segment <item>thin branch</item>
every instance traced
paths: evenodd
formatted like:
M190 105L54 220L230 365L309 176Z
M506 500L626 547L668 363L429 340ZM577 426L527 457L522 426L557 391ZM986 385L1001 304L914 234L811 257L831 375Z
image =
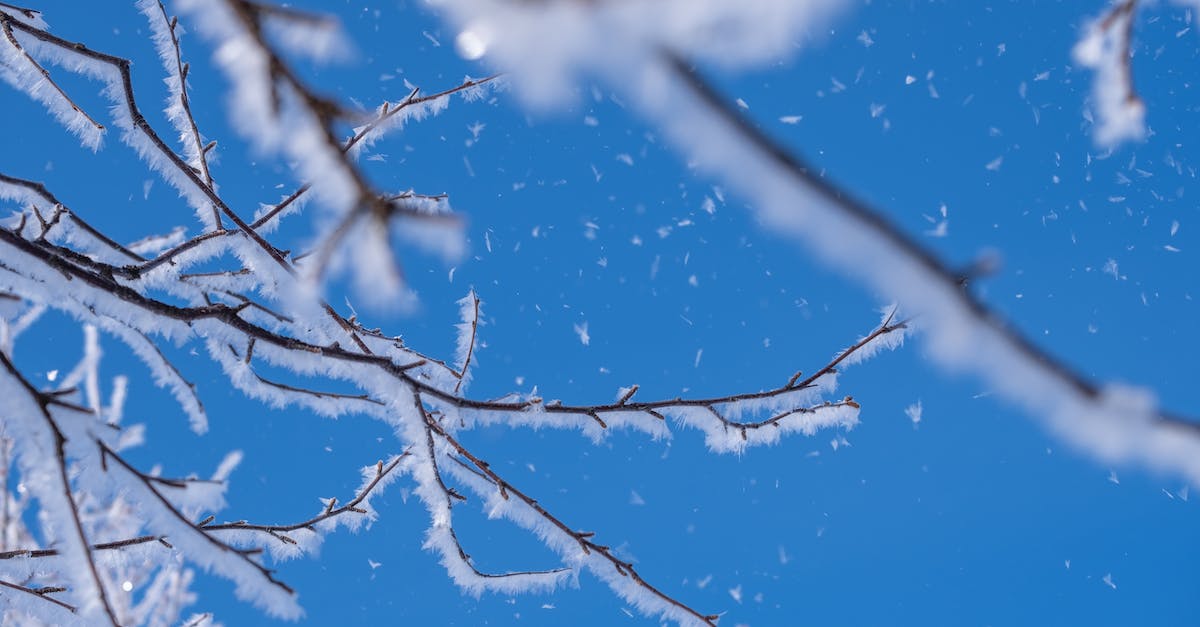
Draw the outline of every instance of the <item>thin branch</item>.
M680 398L643 402L619 402L591 405L544 404L537 398L514 401L494 401L470 399L442 389L407 371L417 364L397 364L386 356L350 351L338 346L318 346L293 337L284 336L256 325L237 315L239 309L221 305L211 305L203 307L180 307L149 298L98 273L86 270L59 258L45 246L24 239L4 229L0 229L0 241L39 258L55 269L82 280L118 298L124 303L167 318L191 323L203 320L217 321L246 336L289 351L300 351L346 362L373 365L425 395L454 407L501 412L523 412L535 408L550 414L592 416L603 424L600 415L610 412L636 411L660 418L659 410L675 407L701 407L776 397L812 386L818 376L833 369L835 365L870 342L864 341L853 346L803 382L792 382L770 390L706 398ZM903 325L883 325L872 334L871 339L902 329Z
M192 527L192 523L155 487L155 482L133 466L115 451L108 447L104 442L97 440L96 444L100 451L102 459L111 459L117 462L118 466L134 477L140 480L144 487L164 510L171 517L183 524ZM207 544L221 553L234 555L246 565L260 574L264 580L289 595L294 595L295 591L291 587L274 577L273 571L256 562L243 552L197 529L197 537L201 538Z
M207 154L211 147L206 147L200 133L191 108L187 82L189 66L182 61L182 54L177 29L177 21L169 16L162 2L157 0L158 14L169 35L175 62L172 70L180 83L178 96L179 104L183 114L185 127L190 140L193 142L200 173L206 186L211 189L213 185L213 178L210 171ZM212 208L215 231L224 231L220 213L215 205Z
M199 174L184 162L161 138L141 113L135 99L129 60L89 49L81 43L69 41L16 20L6 14L0 13L0 27L18 29L47 44L55 46L67 52L109 65L117 70L121 79L121 91L122 103L132 122L133 127L142 133L171 164L250 239L258 245L282 267L291 272L290 265L278 255L277 251L242 220L216 193L213 189L205 185Z
M382 461L377 463L375 477L355 494L354 498L343 505L335 507L336 499L330 499L324 511L313 517L303 521L287 524L254 524L242 521L232 523L210 524L200 524L199 527L206 532L234 530L239 531L257 531L267 533L286 543L295 543L283 534L301 529L313 530L318 523L350 513L364 515L368 512L360 506L374 491L383 480L409 458L411 452L407 450L385 465Z
M34 19L41 15L41 11L23 7L4 2L0 2L0 8L6 9L18 12L29 19Z
M547 510L536 500L530 497L495 472L488 463L473 454L430 416L426 413L425 422L429 429L454 449L458 455L466 459L473 465L495 485L503 498L508 499L510 495L514 496L550 524L566 535L574 539L585 553L590 554L594 553L604 558L619 575L630 577L635 584L661 601L691 616L706 625L715 626L720 616L709 614L703 614L662 591L642 578L631 563L620 559L614 555L611 548L597 543L591 539L595 533L575 530Z
M88 538L83 526L78 506L74 500L65 450L66 438L51 414L49 406L54 399L38 391L15 366L6 355L0 352L0 363L8 373L25 391L28 396L36 403L47 430L52 437L57 475L58 487L61 491L60 497L64 502L69 513L70 531L86 563L90 582L94 587L100 604L109 623L116 627L119 623L105 591L97 566L89 548Z
M37 589L28 587L2 580L0 580L0 586L31 595L40 599L51 603L72 613L77 611L75 607L71 605L49 596L51 593L65 591L61 588L43 588Z
M467 353L458 375L458 381L454 389L456 395L460 390L462 385L467 375L475 347L480 309L480 300L473 290L469 293L473 301L473 313L470 323L470 337L468 343Z
M681 57L667 51L664 55L665 64L691 93L717 116L729 124L746 143L783 170L798 183L810 189L852 221L856 227L879 237L922 268L929 279L938 283L957 299L957 304L972 318L974 323L995 333L1029 363L1045 369L1084 398L1094 401L1100 399L1101 389L1079 373L1037 346L1025 336L1013 328L970 292L960 288L960 276L944 264L932 253L893 225L878 211L858 199L851 193L814 174L815 170L773 140L739 113L702 77ZM1200 422L1165 412L1160 412L1153 418L1156 422L1181 429L1192 439L1200 437Z
M49 72L30 55L19 42L12 31L12 25L24 25L20 22L12 19L6 14L0 13L0 28L12 47L20 52L28 64L41 74L46 83L76 112L98 131L103 132L106 128L91 117L69 97L65 91L54 81Z

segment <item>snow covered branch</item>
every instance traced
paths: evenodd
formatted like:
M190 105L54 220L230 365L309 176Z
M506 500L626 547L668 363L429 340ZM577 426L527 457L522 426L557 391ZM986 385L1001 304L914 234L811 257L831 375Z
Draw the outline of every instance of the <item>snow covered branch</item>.
M394 300L402 283L391 233L398 232L451 258L463 249L460 225L444 196L378 189L357 161L360 151L399 129L440 112L452 98L474 99L498 78L467 79L427 96L416 89L364 116L321 94L303 78L285 53L330 58L343 40L335 20L248 0L182 1L178 5L216 50L215 61L231 81L235 125L265 151L295 163L295 191L244 219L218 188L212 143L199 131L180 39L183 27L158 0L139 0L168 80L167 118L180 138L181 153L168 146L137 106L129 61L50 33L35 13L0 3L0 29L6 37L0 71L9 83L35 100L84 145L98 151L106 129L51 79L59 69L99 81L122 142L176 189L205 228L199 235L146 233L124 245L82 217L106 210L75 197L72 210L42 183L0 172L0 199L16 209L0 226L0 298L15 302L18 314L0 319L1 444L6 444L33 499L20 508L37 508L45 528L33 534L18 515L0 524L0 591L18 614L49 622L177 623L190 600L191 565L233 581L237 596L278 617L301 616L296 593L274 571L274 563L313 552L325 535L342 526L353 530L378 520L370 499L403 476L410 481L431 522L423 542L466 592L554 590L588 571L645 614L688 624L715 624L717 619L658 586L588 532L579 531L493 469L484 453L464 443L461 433L493 426L578 429L598 441L615 429L635 429L656 438L671 437L672 426L700 430L711 451L736 453L779 442L785 435L855 427L860 406L850 395L831 401L839 370L903 342L910 327L890 307L877 327L806 377L797 372L776 388L714 397L635 400L638 385L618 390L612 402L584 405L517 393L496 400L468 397L466 386L478 367L483 303L473 289L462 301L453 358L434 358L333 308L321 295L322 280L340 268L380 298ZM142 361L154 382L170 391L197 436L227 416L210 414L195 375L169 357L179 347L205 353L235 390L270 407L295 407L319 416L365 415L394 431L402 453L364 469L363 482L349 502L327 499L316 514L293 523L213 522L224 505L225 482L237 453L209 479L167 477L135 465L123 449L142 444L143 429L119 424L127 383L115 384L110 404L101 403L99 333L119 341ZM525 529L558 555L558 565L488 574L477 567L455 532L454 509L471 493L491 514ZM85 357L56 391L36 390L13 360L15 340L46 311L58 312L86 326ZM316 247L296 254L272 243L281 221L305 211L310 201L318 206ZM136 606L123 594L136 586L147 591ZM145 556L141 572L118 556Z
M1095 72L1092 95L1096 127L1094 133L1094 140L1099 146L1112 147L1123 141L1141 139L1145 134L1145 106L1138 94L1133 81L1131 44L1133 36L1133 25L1138 6L1138 0L1121 0L1113 4L1108 12L1087 26L1083 37L1073 49L1073 56L1076 61Z

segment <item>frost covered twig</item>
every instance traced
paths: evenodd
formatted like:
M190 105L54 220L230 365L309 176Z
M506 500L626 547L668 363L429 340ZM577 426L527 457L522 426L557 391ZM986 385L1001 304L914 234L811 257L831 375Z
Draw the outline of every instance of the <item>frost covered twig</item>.
M351 500L339 506L336 498L330 498L320 513L306 520L288 524L257 524L241 521L233 523L211 524L203 521L197 525L207 531L215 531L230 530L263 532L284 543L295 544L295 540L285 534L302 529L313 531L320 524L331 519L348 514L368 515L368 511L360 507L389 476L399 468L410 455L407 451L385 462L380 461L373 467L374 475L357 492Z
M210 189L214 183L209 166L208 153L216 146L215 142L205 143L201 135L192 111L187 85L189 65L183 62L178 29L178 19L169 15L161 0L139 0L138 7L150 22L160 57L168 76L167 82L170 90L166 112L180 134L189 163L200 174L203 181ZM212 208L213 229L219 231L224 230L219 212L214 204Z
M49 89L31 89L31 94L52 109L65 124L76 129L77 133L86 138L84 142L94 149L99 147L99 139L105 128L80 108L51 77L49 72L28 53L18 40L13 31L12 21L0 21L0 28L10 48L6 50L0 58L5 60L3 76L14 82L22 80L16 76L9 76L20 71L18 67L24 65L41 77L40 85L48 86Z
M299 522L287 524L258 524L243 520L226 523L212 523L216 516L212 515L191 524L196 533L214 535L214 541L223 544L222 537L236 540L239 546L255 543L246 540L246 534L260 533L274 541L290 545L298 545L297 540L287 534L300 530L315 533L321 530L329 530L333 519L349 515L370 516L371 512L366 508L366 502L395 477L408 456L407 452L370 467L372 474L351 500L339 506L336 498L325 500L326 504L317 515ZM93 544L91 548L94 552L123 550L142 545L157 543L168 549L175 549L166 535L142 535L123 539ZM109 449L103 452L104 459L111 457L131 474L152 489L157 490L152 484L162 484L168 487L186 487L186 483L162 479L138 470ZM0 560L49 558L61 555L57 549L26 549L0 551ZM227 548L246 557L262 549L236 549L226 544Z
M358 260L360 271L355 276L361 294L379 302L394 301L403 294L404 278L389 246L397 221L412 220L452 231L439 243L428 237L416 240L449 255L457 255L457 222L377 191L348 153L355 143L392 122L397 113L427 102L444 101L444 96L474 88L490 80L468 80L458 88L418 101L415 92L395 107L383 106L377 118L362 129L362 135L344 143L338 138L334 124L357 117L307 84L284 58L267 34L272 24L287 37L290 27L318 25L324 32L335 28L330 20L317 19L303 13L246 0L223 0L209 3L183 2L182 7L196 17L203 32L226 50L235 48L243 54L237 58L225 54L219 57L223 69L232 82L237 100L245 106L243 130L267 149L279 149L298 162L306 187L280 205L293 204L296 198L313 187L323 206L331 210L335 226L325 234L314 261L304 267L308 280L319 284L342 251ZM354 247L345 245L348 240L354 240Z
M461 315L459 342L458 351L460 355L458 367L458 380L453 391L459 393L463 385L467 380L472 359L476 346L476 341L479 323L480 307L480 300L472 289L469 294L460 301Z
M459 455L467 460L497 490L499 497L508 502L513 496L564 538L574 542L583 554L571 560L588 563L588 556L598 556L620 577L626 578L642 591L650 595L658 602L667 605L667 609L653 608L666 617L679 612L703 624L715 626L719 616L703 614L662 591L642 578L631 563L616 557L609 546L599 544L593 540L594 533L574 529L552 514L539 503L495 472L487 462L476 456L460 443L431 416L427 414L426 421L429 430L450 445ZM552 542L563 553L563 538ZM648 605L643 602L634 604L641 606ZM542 534L546 534L546 527L542 527Z
M30 588L22 585L2 580L0 580L0 587L6 588L27 595L29 595L37 599L48 602L73 614L77 611L76 607L55 598L49 595L58 592L63 592L65 589L57 587Z
M0 26L8 30L16 30L29 38L21 43L26 47L31 43L38 44L53 61L69 59L81 64L83 73L106 82L115 105L112 110L116 118L117 126L123 130L122 140L128 143L178 190L197 211L207 212L209 203L236 224L238 229L253 241L278 263L287 265L276 249L272 247L254 231L217 195L216 191L204 183L197 172L168 147L142 114L135 100L128 60L89 49L81 43L65 40L44 30L17 20L9 13L0 10ZM22 85L27 91L36 88Z
M74 498L66 453L67 438L51 411L51 406L60 403L57 399L34 388L6 355L0 354L0 388L10 405L5 413L5 424L20 444L17 460L23 474L39 487L37 498L54 518L54 525L67 528L58 530L65 541L64 554L80 568L66 574L74 587L84 609L84 616L117 626L118 621L107 596L82 523L79 507Z

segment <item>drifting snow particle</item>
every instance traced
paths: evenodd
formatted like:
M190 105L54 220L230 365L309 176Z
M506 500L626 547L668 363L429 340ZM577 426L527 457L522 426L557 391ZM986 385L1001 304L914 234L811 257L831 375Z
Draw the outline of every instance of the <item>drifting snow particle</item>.
M578 335L582 345L588 346L590 342L590 336L588 332L588 324L585 320L582 325L578 324L573 325L575 333Z
M911 75L906 75L905 80L904 78L905 85L910 85L916 82L917 78Z
M922 419L923 408L921 400L919 400L905 408L905 413L911 421L915 430L918 426Z
M787 116L781 116L779 119L781 123L792 125L796 124L804 118L800 115L789 115Z
M986 164L985 168L990 171L998 171L1002 164L1003 160L1003 156L998 156L987 164Z
M1065 561L1064 559L1065 568L1069 570L1071 566L1071 560L1067 559Z
M737 98L736 103L738 107L744 110L749 110L749 105L741 98Z
M1102 579L1104 583L1114 590L1117 589L1117 585L1113 581L1112 574L1108 573Z
M688 279L689 286L690 285L694 287L698 286L698 280L697 276L693 274Z
M49 371L46 375L47 381L54 382L58 377L59 371L57 369Z
M1120 482L1118 477L1114 470L1110 470L1110 474L1108 478L1108 481L1114 484L1119 484Z
M1115 280L1120 278L1119 273L1119 267L1116 261L1110 258L1105 263L1102 269L1103 273L1112 275Z
M864 47L868 47L872 46L875 42L867 31L863 30L857 37L856 40L861 43Z
M730 595L737 603L742 604L742 587L740 583L739 585L735 587L728 590Z
M620 161L624 163L629 166L633 166L634 162L632 156L626 153L621 153L616 156L616 160Z
M694 367L698 367L702 356L703 350L702 348L697 350L694 361Z
M368 559L368 563L371 569L374 570L378 568L382 565L382 563L373 561L369 557Z
M586 126L595 127L599 125L598 119L593 116L589 115L584 117L583 122Z
M133 588L132 582L127 580L121 584L122 590L126 592L131 592Z
M714 577L710 574L697 581L697 588L703 589L707 587L711 582Z
M638 492L631 490L629 502L632 505L636 506L640 506L645 505L645 501Z

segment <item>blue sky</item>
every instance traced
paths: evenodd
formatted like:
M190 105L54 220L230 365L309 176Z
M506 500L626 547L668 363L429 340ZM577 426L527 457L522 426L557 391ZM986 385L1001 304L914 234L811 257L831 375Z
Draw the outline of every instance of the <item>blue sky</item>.
M862 424L850 433L822 432L736 457L708 454L698 433L679 429L669 443L621 432L596 446L578 433L497 429L467 434L466 442L561 517L635 559L643 576L704 611L728 611L721 624L1197 624L1197 510L1181 479L1130 467L1108 467L1070 450L973 381L946 374L924 362L919 340L844 373L840 390L863 403ZM1147 7L1138 19L1134 77L1149 108L1150 138L1109 154L1093 146L1083 114L1090 76L1069 64L1078 27L1104 3L873 3L843 15L815 44L769 68L712 78L762 127L950 261L964 265L990 250L1003 266L975 287L987 302L1038 343L1091 377L1150 385L1168 408L1196 416L1196 224L1197 33L1186 11L1171 5ZM461 103L376 147L370 171L382 187L449 194L466 221L470 255L456 264L402 250L406 273L422 297L419 310L403 316L359 309L363 317L431 355L452 356L457 299L474 286L487 312L471 395L485 398L536 386L546 397L578 402L608 402L619 387L638 382L643 398L723 394L777 386L798 369L811 371L878 322L879 300L756 224L743 199L718 191L600 86L584 85L573 107L554 116L528 115L503 91L484 102ZM354 418L333 422L295 411L273 411L241 398L202 357L176 351L180 366L197 382L213 421L210 434L196 439L171 399L110 339L105 371L133 374L128 420L147 423L149 444L134 457L179 472L210 470L231 447L247 452L232 480L227 518L290 522L313 514L319 497L350 495L359 469L400 447L385 426ZM400 483L378 498L382 519L367 532L331 536L319 557L281 565L281 577L299 589L310 623L590 625L642 624L596 579L550 596L462 596L420 544L427 515ZM114 137L97 156L81 148L23 96L8 90L0 100L0 172L42 180L80 214L126 241L180 224L199 228L173 191L151 174ZM350 64L310 70L331 94L368 105L407 94L403 79L433 91L489 70L455 57L452 32L415 2L335 6L360 51ZM227 124L222 87L202 40L186 37L198 120L222 153L214 176L245 215L297 184L278 160L251 153ZM133 60L143 108L154 113L165 92L142 17L129 5L42 4L55 33ZM484 570L554 566L553 554L505 522L485 520L473 502L458 508L463 542ZM17 350L21 366L36 374L73 364L82 334L61 320L49 320ZM260 613L234 600L227 582L204 575L197 607L232 625L263 623ZM85 105L101 103L85 82L66 80ZM302 216L284 236L301 243L312 232ZM904 412L919 400L924 410L918 426ZM586 323L591 342L582 344L574 328Z

